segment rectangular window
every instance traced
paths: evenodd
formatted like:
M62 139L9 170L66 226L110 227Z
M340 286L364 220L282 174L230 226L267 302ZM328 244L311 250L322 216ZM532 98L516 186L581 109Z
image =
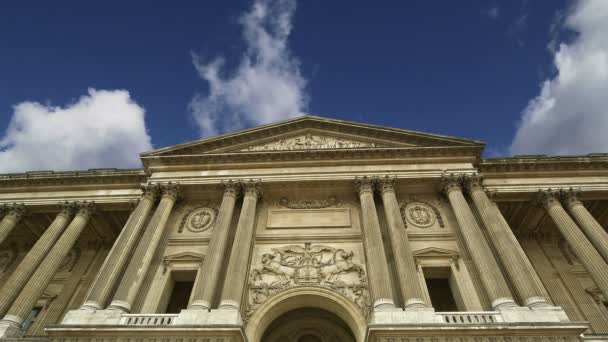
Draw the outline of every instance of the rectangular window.
M182 309L186 309L188 306L190 297L192 293L196 272L172 272L171 274L172 288L166 308L165 313L179 313Z
M427 288L432 307L434 308L436 312L446 312L459 311L459 308L455 298L456 298L452 284L453 280L451 274L450 269L446 267L425 267L423 269Z

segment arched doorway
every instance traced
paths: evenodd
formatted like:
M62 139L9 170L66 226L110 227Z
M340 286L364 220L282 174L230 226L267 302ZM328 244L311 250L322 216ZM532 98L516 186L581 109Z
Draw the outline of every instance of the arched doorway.
M336 315L328 311L317 308L298 308L285 313L273 321L265 331L261 341L264 342L355 342L355 338L346 323Z

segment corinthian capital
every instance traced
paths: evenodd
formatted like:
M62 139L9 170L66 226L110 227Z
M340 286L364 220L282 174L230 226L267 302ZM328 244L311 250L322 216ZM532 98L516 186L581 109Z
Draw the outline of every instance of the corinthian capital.
M180 196L180 187L179 183L171 182L166 182L168 183L161 184L162 193L162 197L167 197L173 199L175 202Z
M445 174L441 176L441 189L446 195L448 194L452 191L457 190L462 191L463 176L459 174L455 174L451 173L453 174Z
M386 175L387 176L376 178L376 182L378 189L381 193L389 192L393 192L395 191L395 187L397 180L397 179L394 175L393 177Z
M151 200L155 200L161 192L162 190L160 184L156 183L151 183L153 184L148 184L144 185L141 187L143 192L142 198L146 198Z
M65 202L61 202L58 204L60 208L61 209L59 214L57 215L61 215L69 218L69 217L73 216L78 208L77 207L77 203L75 202L63 201Z
M546 190L539 190L536 196L535 202L539 205L541 205L547 209L555 205L560 205L560 192L556 190L548 189L544 189Z
M484 191L483 182L483 176L482 176L478 174L471 174L467 175L464 175L463 178L464 184L469 192L471 192L479 190Z
M16 221L18 221L25 215L27 211L25 205L24 205L20 203L16 203L9 205L7 208L7 212L6 216L10 217Z
M261 180L257 179L259 180L250 179L250 180L240 182L244 197L256 197L256 198L261 196Z
M237 197L240 193L241 188L241 184L232 180L228 180L226 181L222 180L221 183L224 189L224 196L228 196Z
M366 176L360 177L356 176L358 177L355 177L355 183L359 194L368 193L368 192L373 194L373 191L375 180L373 177Z
M78 216L89 217L95 212L95 203L92 201L85 201L81 202L76 202L75 206L78 210L76 215Z
M579 204L583 204L582 203L579 198L580 193L581 193L580 189L568 188L570 189L562 189L560 192L560 197L562 201L563 204L569 207L573 205Z

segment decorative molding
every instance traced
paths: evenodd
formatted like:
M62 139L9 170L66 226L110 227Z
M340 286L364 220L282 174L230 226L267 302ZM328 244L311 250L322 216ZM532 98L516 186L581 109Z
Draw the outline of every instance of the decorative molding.
M336 196L330 195L328 199L320 200L311 200L307 199L303 200L290 200L286 197L282 197L279 201L272 202L272 205L276 207L280 207L292 209L318 209L332 207L339 207L345 203L344 201L338 200Z
M280 140L258 145L252 145L240 150L241 151L280 151L303 150L332 149L357 148L366 148L383 147L385 146L370 142L358 141L356 140L340 138L307 133L299 136L285 138Z
M446 249L435 247L429 247L415 251L412 253L416 262L417 268L419 268L421 259L438 259L436 258L451 260L449 261L453 262L457 269L459 269L459 263L460 255L458 251Z
M358 305L363 314L367 315L370 307L369 300L369 292L365 272L361 266L353 262L354 253L325 245L312 245L309 241L302 245L289 245L271 249L272 253L263 253L259 261L259 266L251 269L248 285L248 297L244 317L246 321L260 305L273 296L286 289L301 286L317 286L330 289L345 296Z
M59 186L91 184L99 185L100 184L131 184L135 188L146 181L146 175L143 169L122 170L118 169L93 169L87 171L65 172L44 171L30 172L25 173L0 175L0 188L27 186Z
M178 229L178 233L183 233L184 228L191 232L196 233L200 233L211 229L214 225L218 212L218 207L212 207L207 204L206 205L198 206L192 208L187 211L183 217Z
M204 255L192 252L182 252L163 257L163 274L165 274L171 264L176 263L196 263L201 264L204 260L205 256Z
M590 295L597 304L602 306L608 309L608 300L604 295L600 289L599 290L598 286L594 285L585 289L585 292Z

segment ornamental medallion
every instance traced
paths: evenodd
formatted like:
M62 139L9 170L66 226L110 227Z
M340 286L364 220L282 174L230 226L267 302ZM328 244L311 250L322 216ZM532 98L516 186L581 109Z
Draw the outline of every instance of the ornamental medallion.
M413 225L422 228L427 228L431 226L435 223L437 219L433 209L426 204L419 202L414 202L407 205L404 209L404 217Z
M202 207L204 208L199 208L191 212L187 217L185 222L185 226L189 231L196 232L202 232L208 229L212 226L215 221L216 213L214 209L206 207Z

